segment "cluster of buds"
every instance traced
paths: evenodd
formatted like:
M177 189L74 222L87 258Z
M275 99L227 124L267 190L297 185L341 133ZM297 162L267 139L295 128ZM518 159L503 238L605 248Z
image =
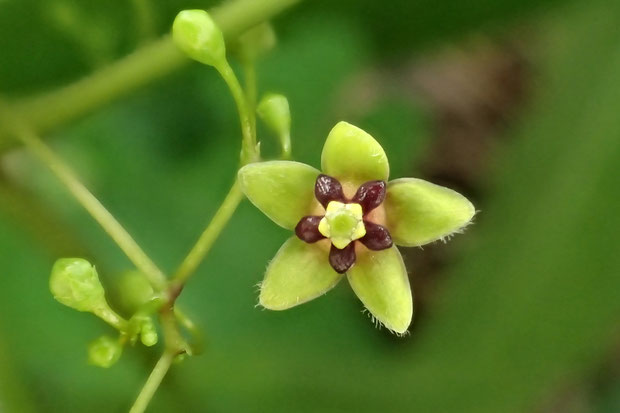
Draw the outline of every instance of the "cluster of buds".
M99 278L96 268L86 260L81 258L63 258L56 261L52 269L49 286L54 298L64 305L80 312L89 312L97 316L116 329L119 333L118 338L114 339L106 335L100 337L90 344L88 353L90 362L95 365L107 368L117 362L121 355L124 345L128 343L133 344L139 339L146 346L154 346L158 340L157 330L151 317L137 310L128 321L111 308L105 297L105 290ZM146 303L152 296L152 289L147 285L134 283L134 288L127 288L122 291L126 297L142 297L143 301L141 305Z

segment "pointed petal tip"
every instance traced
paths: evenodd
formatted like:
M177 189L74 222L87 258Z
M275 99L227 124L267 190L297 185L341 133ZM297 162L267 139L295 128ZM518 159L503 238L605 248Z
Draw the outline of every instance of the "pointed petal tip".
M381 251L370 251L359 255L357 262L347 273L348 280L353 290L376 322L398 335L405 334L411 322L413 315L413 298L406 269L399 251L395 246Z
M472 203L464 196L454 190L415 178L401 178L389 182L385 202L386 214L388 221L386 226L389 230L395 244L408 247L420 246L440 240L448 239L451 235L462 232L469 225L476 214L476 210Z
M411 324L413 315L413 310L408 318L406 317L393 323L389 325L385 324L384 325L390 332L400 337L405 336L409 334L409 328Z
M329 133L323 148L321 159L322 169L328 175L360 184L368 181L377 180L387 181L389 174L389 164L385 152L379 143L369 134L363 130L347 122L341 121L334 126Z
M366 314L378 330L384 328L389 331L389 333L393 334L399 337L404 337L409 335L410 333L409 329L413 321L413 316L414 312L413 309L409 317L404 317L400 320L396 321L392 320L392 322L386 323L380 320L373 315L368 308L364 307L362 312Z
M262 289L259 297L258 306L268 310L275 311L282 311L293 307L296 304L291 304L283 305L280 301L279 303L274 296L270 296L263 293Z

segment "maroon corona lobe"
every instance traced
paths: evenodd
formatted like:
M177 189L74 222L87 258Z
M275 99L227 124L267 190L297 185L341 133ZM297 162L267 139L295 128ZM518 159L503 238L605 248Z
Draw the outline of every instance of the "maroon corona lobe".
M356 243L352 242L342 249L336 248L333 244L331 247L329 257L329 261L332 267L336 272L340 273L344 273L354 265L356 259L355 248L355 244Z
M385 249L390 248L393 244L390 233L386 228L382 226L368 221L364 221L366 231L366 235L358 240L364 244L368 249L377 251Z
M329 202L333 201L346 202L342 186L338 180L328 175L321 174L317 178L315 185L315 196L324 208L327 208Z
M383 181L376 180L378 181L370 181L365 183L359 187L351 202L361 204L364 215L368 214L371 211L376 208L384 201L386 194L386 183Z
M361 205L364 216L376 208L385 200L387 184L383 181L369 181L360 186L350 202L346 198L341 184L338 180L330 176L322 174L317 177L315 185L315 197L325 209L332 200L344 203L356 203ZM376 251L389 248L394 244L387 228L364 219L364 224L366 231L365 237L350 242L344 249L337 248L332 244L329 254L329 263L335 271L342 274L349 270L355 263L356 259L355 246L356 241L360 242L369 249ZM324 216L304 216L298 223L295 229L297 237L307 243L313 243L326 238L318 229L319 224Z
M319 223L323 217L321 216L304 216L299 222L296 226L295 231L297 237L304 241L308 243L313 243L325 238L319 231L318 228Z

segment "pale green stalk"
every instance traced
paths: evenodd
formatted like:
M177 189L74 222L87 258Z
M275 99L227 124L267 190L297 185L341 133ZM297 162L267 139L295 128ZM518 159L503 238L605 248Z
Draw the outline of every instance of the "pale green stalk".
M107 323L116 329L120 331L128 331L128 321L120 316L109 307L105 306L94 309L93 313Z
M228 62L224 61L221 65L216 66L216 68L226 83L231 93L236 104L240 120L240 124L243 138L242 144L241 159L242 164L253 162L258 160L258 155L256 145L256 138L252 122L252 114L245 94L237 77Z
M221 65L215 66L228 86L238 109L243 139L242 144L242 164L258 160L259 155L256 146L255 111L256 91L256 81L253 63L246 67L246 91L245 94L235 74L226 60ZM232 216L243 197L238 181L235 181L228 194L213 218L192 249L178 268L171 281L171 289L177 289L182 287L204 259L219 235Z
M0 118L3 124L8 127L23 144L52 171L76 199L91 215L117 244L138 269L148 278L154 289L161 291L165 289L167 285L165 276L123 227L89 190L82 184L71 169L31 130L23 123L6 107L0 103Z
M235 181L225 199L211 221L202 234L192 249L186 257L175 273L171 281L171 285L178 286L183 286L187 280L195 271L210 250L215 241L225 226L232 216L243 197L238 181Z
M256 136L256 116L257 94L257 81L256 74L255 65L254 61L251 60L242 62L245 83L246 97L247 104L249 108L249 116L253 135Z
M134 403L128 413L143 413L146 409L169 369L173 361L176 354L170 350L166 350L162 355L155 366Z
M87 114L107 104L112 101L156 80L186 65L189 61L175 46L170 36L166 35L160 39L142 47L131 54L104 68L72 84L44 94L13 103L12 106L35 132L40 133L49 131ZM268 20L301 0L237 0L226 3L210 12L226 38L232 38L249 28L261 22ZM0 124L0 152L15 145L16 141L6 134Z
M235 211L243 196L236 180L219 209L169 283L164 275L120 224L76 177L72 170L47 147L36 133L50 130L81 116L182 66L189 61L179 52L169 36L165 36L115 63L73 84L52 92L16 103L13 112L0 104L0 118L5 118L0 126L0 151L11 147L13 143L5 132L11 132L37 156L54 173L73 195L115 241L139 270L147 277L155 290L171 292L167 306L161 310L161 320L166 343L166 349L152 371L129 413L141 413L145 411L176 356L190 350L179 331L174 316L174 301L188 279L196 270ZM300 0L239 0L228 3L210 13L226 37L233 37L246 29L270 18ZM242 151L242 164L258 160L255 125L256 85L254 67L246 68L246 82L249 90L246 96L232 69L227 62L217 68L228 86L234 99L239 114L243 138ZM180 314L184 325L191 329L193 323ZM122 324L121 320L107 320L113 324Z

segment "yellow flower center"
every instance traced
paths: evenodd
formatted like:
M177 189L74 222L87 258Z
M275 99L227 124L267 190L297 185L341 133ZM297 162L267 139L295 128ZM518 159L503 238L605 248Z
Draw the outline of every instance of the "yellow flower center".
M318 230L324 236L330 239L333 245L339 249L344 249L349 243L362 237L367 233L363 221L363 213L361 205L356 203L351 203L347 204L337 201L331 201L328 205L324 216L319 223Z

